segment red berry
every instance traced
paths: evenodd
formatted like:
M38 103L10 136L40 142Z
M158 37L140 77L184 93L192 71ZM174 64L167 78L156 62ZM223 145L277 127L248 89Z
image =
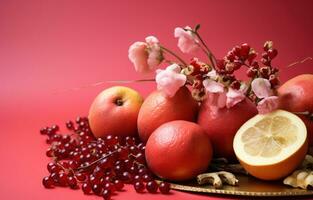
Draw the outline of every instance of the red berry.
M225 69L228 74L232 74L234 71L234 64L232 63L228 63L225 65Z
M142 179L140 175L135 175L133 178L133 182L143 181L142 180Z
M142 180L145 182L148 182L152 180L153 180L151 176L147 174L145 174L142 176Z
M42 183L43 184L45 188L52 188L53 187L53 183L54 183L50 176L47 176L43 178Z
M267 52L263 52L262 54L262 58L267 59L269 58L267 57L269 57Z
M46 152L46 156L49 157L53 157L54 156L54 152L53 149L49 148L48 148Z
M279 71L279 69L277 68L272 68L272 70L271 70L273 74L280 72Z
M58 184L58 174L54 172L50 174L51 181L52 180L53 180L53 184L56 185Z
M101 183L99 182L101 181L92 174L89 176L89 183L92 185Z
M59 168L55 163L51 162L47 164L47 169L50 173L57 172L60 170Z
M61 140L62 140L63 145L64 144L70 142L71 138L69 135L63 135Z
M97 178L99 179L104 176L104 171L98 166L96 166L93 172L93 175ZM88 155L90 155L89 153Z
M47 128L47 133L45 133L49 136L51 136L55 135L56 131L51 128Z
M99 185L98 184L94 184L93 186L92 184L92 190L94 194L99 195L100 195L102 191L102 187Z
M234 61L235 57L234 53L231 51L227 53L226 58L232 62Z
M234 89L239 90L241 85L239 81L233 81L230 86L230 87Z
M82 117L78 116L76 119L76 123L78 124L82 121L83 121Z
M98 166L102 169L104 170L110 167L112 164L109 159L110 158L105 158L101 160Z
M106 189L102 192L102 196L104 200L110 200L111 198L111 191L107 189Z
M75 189L78 187L77 182L77 181L73 176L69 176L67 179L67 182L70 188Z
M69 167L69 163L65 161L62 161L60 164L62 167L68 169Z
M128 156L129 152L127 148L120 148L116 151L118 152L118 157L119 155L120 159L124 159L128 158Z
M61 141L62 137L61 135L57 134L55 136L54 134L51 138L52 141L55 142Z
M196 79L194 79L192 87L194 89L199 89L203 87L202 80Z
M122 182L119 180L115 180L114 183L114 187L115 187L117 191L121 191L122 190L124 186L123 182Z
M227 81L231 82L235 80L235 77L232 75L224 75L226 76L222 76L224 77L222 78L224 82L228 82Z
M147 173L147 169L145 168L140 168L138 171L138 175L141 175L142 176L146 174Z
M89 183L86 182L82 184L82 189L85 195L86 194L90 194L92 189Z
M225 69L225 65L224 60L217 60L217 66L218 70L222 70Z
M168 194L170 190L170 184L166 182L161 182L159 185L159 189L162 194Z
M233 52L235 56L240 57L241 48L239 46L235 46L232 50L232 52Z
M112 146L110 145L114 145L118 143L118 138L115 137L111 135L108 135L105 139L106 144Z
M268 66L272 65L271 64L270 60L269 60L262 58L261 61L264 65Z
M259 66L258 62L254 61L251 63L251 65L253 68L258 69L259 67Z
M125 139L126 144L129 146L135 145L135 141L136 142L134 137L127 136Z
M68 178L67 174L66 174L62 172L58 174L58 182L60 186L66 186L67 184L67 178Z
M59 131L59 126L57 125L52 125L51 128L53 132L55 132Z
M274 75L270 75L269 80L272 86L273 87L277 86L279 83L279 79Z
M136 156L136 161L140 163L141 164L145 164L146 160L145 159L145 155L142 153L138 153Z
M40 130L40 134L44 135L47 134L47 127L42 128Z
M267 67L261 67L260 70L261 75L264 77L268 77L269 75L270 69Z
M246 43L245 43L241 45L240 52L240 56L244 58L244 59L248 58L248 57L250 50L250 46Z
M109 182L108 182L103 185L103 189L110 190L114 190L115 189L113 184Z
M82 173L76 173L75 175L77 179L77 180L81 181L85 181L86 179L86 175Z
M147 189L149 193L156 193L158 189L158 186L156 182L154 181L149 181L146 185L146 189Z
M73 122L71 121L67 121L66 124L67 129L72 130L74 126Z
M68 163L68 167L72 169L76 169L78 166L78 162L74 160L70 160Z
M237 60L234 60L233 65L234 63L233 68L234 66L234 70L238 70L242 65L241 61Z
M122 173L120 178L121 178L122 181L126 183L131 183L133 178L132 179L132 175L128 172L126 171Z
M133 165L133 160L129 159L125 159L123 163L123 164L128 171L131 172L129 170Z
M144 183L140 181L134 183L134 188L136 191L136 192L140 193L144 191L145 187Z
M267 53L268 53L268 57L271 59L273 59L277 56L278 52L276 49L269 49Z
M249 68L246 73L248 77L252 78L253 77L257 74L257 70L252 68Z
M257 54L255 53L250 53L248 57L248 60L250 64L254 61L253 60L257 57Z

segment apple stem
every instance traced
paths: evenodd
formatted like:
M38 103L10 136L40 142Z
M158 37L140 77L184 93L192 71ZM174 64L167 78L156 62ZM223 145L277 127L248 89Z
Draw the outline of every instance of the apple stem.
M115 103L116 103L117 106L122 106L123 105L123 101L121 99L117 99Z

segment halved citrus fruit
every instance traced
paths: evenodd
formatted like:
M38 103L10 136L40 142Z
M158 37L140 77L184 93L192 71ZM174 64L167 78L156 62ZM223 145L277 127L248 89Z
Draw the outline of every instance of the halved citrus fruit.
M256 177L265 180L276 180L284 177L291 173L303 160L307 152L308 146L306 126L301 119L295 115L289 112L281 110L276 110L276 111L263 115L257 115L249 120L244 124L241 127L236 134L233 143L233 147L236 155L241 164L247 172Z

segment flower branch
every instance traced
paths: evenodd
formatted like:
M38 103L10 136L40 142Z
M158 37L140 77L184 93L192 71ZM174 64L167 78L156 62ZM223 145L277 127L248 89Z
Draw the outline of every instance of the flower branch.
M186 62L176 54L174 52L167 48L163 46L160 46L162 50L170 54L180 61L181 64L185 67L187 67L188 66Z
M216 62L217 64L216 58L212 52L208 47L198 32L198 29L200 28L195 28L195 30L191 30L197 37L201 43L205 48L205 50L204 50L208 56L211 63L214 69L216 68Z
M192 96L198 101L207 101L211 107L215 107L218 109L226 107L231 108L245 99L249 99L255 103L260 113L266 113L278 108L278 98L276 95L276 89L279 84L278 73L278 69L272 66L272 60L278 55L277 51L273 46L273 42L269 41L265 42L263 47L264 51L259 63L256 59L257 55L254 49L245 43L230 50L224 58L218 60L214 55L199 33L200 24L193 29L188 26L184 28L178 27L174 29L174 37L178 39L177 47L184 53L189 54L193 54L200 50L204 51L209 59L209 64L201 61L197 58L192 58L189 63L186 62L173 51L165 47L159 43L158 39L153 36L146 37L145 42L135 42L129 49L129 58L134 63L136 71L144 73L152 70L161 64L163 61L170 64L166 69L156 69L156 81L158 90L162 91L166 97L173 97L180 87L190 85ZM239 70L243 65L247 68L246 74L250 80L247 83L236 78L235 71ZM177 62L165 58L166 53L176 58Z

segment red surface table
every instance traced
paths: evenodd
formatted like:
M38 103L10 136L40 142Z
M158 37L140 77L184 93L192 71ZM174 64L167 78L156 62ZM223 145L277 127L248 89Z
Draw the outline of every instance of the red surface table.
M275 63L281 70L282 81L302 73L313 73L313 65L312 61L289 68L285 68L290 63L313 55L313 24L312 1L273 1L265 0L252 2L247 0L235 1L208 1L204 0L188 1L175 0L171 1L161 0L150 2L144 0L132 1L113 0L109 1L96 0L92 1L31 0L27 1L0 1L0 128L0 178L0 199L24 199L101 199L94 196L84 196L81 191L60 188L49 190L44 189L41 184L42 177L47 174L46 167L48 160L45 156L47 146L38 131L40 127L54 123L61 124L67 120L86 115L91 102L98 92L111 85L107 84L75 90L66 90L104 80L131 79L143 78L135 72L127 57L127 51L130 44L152 34L158 37L162 43L175 50L177 41L173 37L173 31L176 26L194 25L199 23L203 26L200 31L208 44L218 57L222 57L233 45L248 42L259 51L265 40L273 40L280 53ZM184 193L173 191L171 195L136 194L130 187L126 187L126 192L119 193L113 199L181 199L217 199L225 197ZM145 96L156 87L154 83L130 84ZM145 77L153 77L152 73Z

